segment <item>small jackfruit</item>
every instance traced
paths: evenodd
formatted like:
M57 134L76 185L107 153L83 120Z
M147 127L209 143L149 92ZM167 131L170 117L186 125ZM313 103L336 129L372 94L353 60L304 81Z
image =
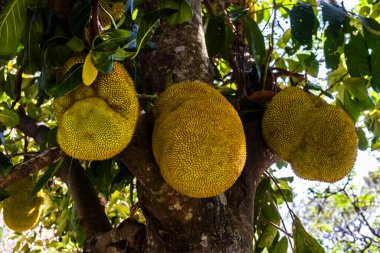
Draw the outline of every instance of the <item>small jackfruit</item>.
M164 91L155 103L155 120L152 139L153 154L159 166L161 174L166 182L177 191L187 196L195 198L203 198L215 196L227 190L238 178L244 166L246 158L246 146L244 130L238 114L230 103L214 89L207 84L197 81L177 83Z
M99 2L104 9L110 14L115 21L119 20L125 12L125 8L126 6L125 1L123 1L112 3L107 2L109 1L104 0L100 0ZM111 21L110 17L102 10L100 10L99 18L100 22L103 27L110 25Z
M31 175L20 180L7 188L7 191L12 195L3 201L3 215L4 221L7 227L17 232L22 232L32 228L38 223L42 205L43 201L42 192L37 193L34 197L30 199L30 194L36 182Z
M122 64L115 62L113 72L106 74L99 73L93 84L89 86L82 85L60 97L56 98L53 103L54 113L58 123L57 140L59 145L65 153L75 158L83 160L104 160L113 157L122 151L129 143L132 138L138 118L139 112L139 106L137 96L133 82ZM64 67L64 71L68 71L70 66L83 62L85 58L83 54L68 60Z
M289 162L296 175L307 180L317 180L325 182L334 182L339 180L346 176L351 170L355 162L357 152L358 142L354 125L349 115L339 108L328 104L321 98L308 93L297 87L290 87L285 89L275 96L269 104L264 114L262 125L262 132L265 140L269 147L283 159Z

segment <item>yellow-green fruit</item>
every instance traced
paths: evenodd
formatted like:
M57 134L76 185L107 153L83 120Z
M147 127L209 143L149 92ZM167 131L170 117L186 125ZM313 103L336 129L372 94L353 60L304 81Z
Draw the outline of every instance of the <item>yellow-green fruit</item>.
M203 198L215 196L230 188L239 176L244 166L246 158L246 147L244 131L240 118L235 110L228 101L215 90L203 82L183 82L172 86L162 93L156 103L155 112L156 116L152 139L153 152L164 180L177 191L190 197ZM189 99L183 94L188 94Z
M35 181L31 175L20 180L7 188L7 190L11 195L10 197L3 201L3 215L5 224L11 229L17 232L22 232L29 229L33 228L38 222L41 211L41 207L43 203L43 198L41 192L37 193L31 200L30 198L30 194L34 186Z
M53 105L58 124L57 139L60 146L65 153L75 158L82 160L103 160L111 158L121 152L129 143L132 138L138 118L139 112L139 106L137 96L133 82L121 63L115 62L113 72L106 74L99 73L93 84L89 86L82 85L60 97L55 99ZM64 71L68 71L71 66L84 61L85 56L74 56L74 60L70 58L64 67Z
M114 3L110 3L105 0L100 0L99 2L102 6L112 17L115 21L119 20L125 12L125 8L126 6L125 1L122 1ZM102 26L105 27L111 23L111 20L107 14L102 10L100 10L99 19Z
M124 118L113 110L106 102L99 98L93 97L77 101L74 105L67 110L63 115L60 122L57 134L57 140L62 150L74 157L84 160L102 160L106 157L112 157L122 151L125 147L125 143L129 143L134 129L128 129L128 120Z
M349 115L339 108L328 104L322 99L304 91L296 87L291 87L283 90L273 98L264 114L262 128L263 135L269 147L274 151L283 159L287 161L291 164L295 174L302 178L310 180L317 180L325 182L334 182L339 180L346 176L351 170L354 165L356 158L358 143L354 125Z
M115 62L114 67L112 74L100 74L95 83L94 87L99 97L106 101L113 109L124 117L130 119L134 119L134 122L137 122L139 111L137 110L138 106L137 94L136 93L133 82L127 71L125 69L121 63Z

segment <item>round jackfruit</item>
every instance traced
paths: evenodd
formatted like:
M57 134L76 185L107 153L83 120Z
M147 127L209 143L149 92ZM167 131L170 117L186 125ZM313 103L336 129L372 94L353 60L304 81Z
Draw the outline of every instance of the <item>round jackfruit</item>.
M349 115L339 108L328 104L321 98L308 93L297 87L291 87L285 89L275 96L270 103L264 114L262 126L262 133L269 147L283 159L289 162L296 175L307 180L317 180L325 182L334 182L340 180L350 172L354 165L357 153L358 142L354 125Z
M244 131L239 115L228 101L215 90L203 82L183 82L172 86L162 93L155 105L156 115L152 139L153 152L164 180L177 191L187 196L197 198L203 198L215 196L230 188L239 176L244 166L246 158L246 147Z
M107 74L99 73L93 84L89 86L82 85L60 97L55 99L53 104L55 117L57 118L58 126L57 137L58 143L64 152L70 156L83 160L103 160L111 158L121 152L129 143L132 138L137 123L139 112L139 106L137 96L133 82L121 63L115 62L113 73ZM76 64L84 61L85 57L76 55L73 60L70 58L64 66L64 71L67 71Z
M59 145L65 152L73 157L83 160L102 160L106 157L112 157L116 154L120 153L125 147L125 143L129 143L132 137L134 129L127 128L128 124L128 120L123 117L112 109L105 101L99 98L93 97L78 101L63 114L57 133L57 140Z
M125 1L122 1L114 3L110 3L105 0L100 0L99 2L102 6L112 17L115 21L119 20L125 12L125 8L126 6ZM103 27L110 25L111 21L111 20L107 14L102 10L100 10L99 18L100 22Z
M3 201L3 215L4 221L7 227L17 232L22 232L32 228L38 223L42 205L43 201L42 193L40 192L35 195L31 200L30 198L30 194L34 186L35 181L31 175L20 180L7 188L11 196Z

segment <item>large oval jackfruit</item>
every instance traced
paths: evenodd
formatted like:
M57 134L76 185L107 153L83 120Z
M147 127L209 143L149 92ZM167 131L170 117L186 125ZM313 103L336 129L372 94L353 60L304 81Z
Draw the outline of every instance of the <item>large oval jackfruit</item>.
M289 162L296 175L307 180L316 180L326 182L334 182L340 180L350 172L354 165L356 158L358 142L354 125L349 115L339 108L328 104L321 98L308 93L297 87L290 87L285 89L275 96L270 103L264 114L262 126L262 133L269 147L274 151L283 159Z
M155 105L155 121L152 139L153 152L164 180L177 191L187 196L197 198L203 198L215 196L230 188L239 176L244 166L246 158L246 147L244 131L240 118L236 111L228 101L214 89L205 83L195 81L193 82L184 82L171 86L161 94Z
M128 145L132 138L138 118L139 112L139 106L137 96L133 82L122 64L115 62L113 72L109 74L105 74L99 73L93 84L89 86L82 85L74 90L54 100L54 112L58 123L57 140L59 145L66 154L75 158L82 160L103 160L108 159L118 154ZM68 60L64 67L64 72L77 63L84 62L85 55L76 55Z
M4 221L7 227L17 232L22 232L29 229L33 228L38 222L41 211L41 207L43 203L43 199L41 191L37 195L30 199L30 194L34 186L35 181L31 175L20 180L7 188L7 190L11 195L10 197L3 201L3 213Z

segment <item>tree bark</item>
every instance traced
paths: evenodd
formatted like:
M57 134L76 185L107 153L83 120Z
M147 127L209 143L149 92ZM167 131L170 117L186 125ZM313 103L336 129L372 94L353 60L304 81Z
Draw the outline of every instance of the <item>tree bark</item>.
M138 179L138 195L140 204L147 221L146 230L146 252L158 253L163 252L179 252L183 253L198 252L220 252L247 253L253 251L253 208L255 191L260 178L265 169L275 162L276 158L266 146L261 135L261 121L260 117L244 123L247 142L247 162L241 175L234 185L224 193L212 198L198 199L186 197L178 193L165 183L160 173L151 151L151 134L153 125L149 115L142 115L134 140L122 154L117 158L124 163ZM168 84L188 80L200 80L210 83L212 79L211 70L204 39L201 18L200 1L192 0L193 16L191 22L181 25L171 26L163 22L157 31L153 39L158 49L142 56L141 66L144 71L143 82L146 93L154 93L163 91ZM152 4L156 1L146 1Z

